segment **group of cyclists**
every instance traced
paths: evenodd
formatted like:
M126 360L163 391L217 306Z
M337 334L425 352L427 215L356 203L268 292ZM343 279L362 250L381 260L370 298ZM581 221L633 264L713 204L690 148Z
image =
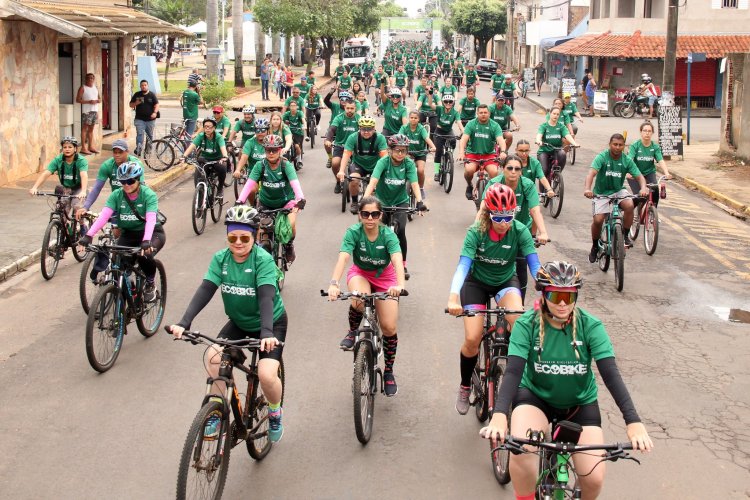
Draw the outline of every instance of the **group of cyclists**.
M184 156L197 150L199 163L211 163L223 184L227 172L228 144L240 139L240 157L232 176L247 175L247 181L225 218L228 245L213 255L203 279L179 321L169 327L178 339L219 289L228 320L217 336L230 339L261 338L259 380L269 403L269 440L278 442L283 434L279 365L287 332L287 314L277 281L277 267L269 252L257 245L262 209L287 208L291 237L284 249L288 263L295 260L294 239L304 196L296 165L283 156L292 149L299 159L310 119L317 134L323 105L332 111L324 142L337 193L348 188L357 222L345 230L328 288L329 300L337 300L346 271L346 287L362 293L384 292L397 299L410 276L407 263L406 212L390 213L398 219L397 233L382 223L388 208L409 206L411 196L420 215L426 213L425 171L428 153L434 153L436 177L445 143L458 148L457 160L464 160L467 199L474 198L472 179L482 164L489 176L475 220L467 230L449 292L447 310L452 316L487 307L492 301L509 310L523 310L529 273L538 295L534 308L522 315L507 315L510 337L507 368L490 422L481 435L503 439L509 433L522 436L528 428L545 429L553 418L565 418L583 426L579 444L603 441L596 385L591 367L593 360L622 414L633 446L648 451L653 445L616 367L612 345L601 321L577 305L582 275L574 264L558 261L542 263L535 247L550 240L540 207L540 195L553 196L548 176L553 160L563 169L566 160L565 147L578 146L574 117L582 121L570 95L556 99L536 133L537 158L532 157L530 141L517 139L513 152L513 132L521 129L513 104L518 91L510 76L500 72L491 79L492 103L482 103L477 97L475 68L462 55L415 42L391 43L377 68L372 62L337 69L337 82L322 99L311 77L303 77L285 103L282 113L272 113L269 118L257 116L254 106L246 106L233 127L219 106L205 119ZM145 185L141 162L131 155L126 141L114 141L112 160L104 164L89 194L86 164L73 137L61 140L62 150L31 189L32 195L48 176L57 173L64 189L77 196L76 215L91 208L106 181L113 189L96 221L79 238L85 246L109 221L121 231L118 244L142 247L140 263L147 277L146 300L153 291L153 256L166 242L155 193ZM658 145L650 140L654 127L647 121L641 128L642 137L625 155L623 137L613 134L608 149L597 156L585 180L585 197L620 192L629 173L634 190L645 196L657 166L665 168ZM459 353L459 384L454 408L463 416L470 408L470 380L477 362L484 321L482 315L464 316L464 340ZM398 391L394 370L398 339L398 299L377 302L378 320L384 336L384 394L394 397ZM517 499L533 499L536 463L527 456L512 456L509 462ZM595 498L601 489L604 473L588 455L575 456L576 466L590 474L582 476L584 498ZM347 312L348 328L339 348L352 350L363 315L362 302L352 301ZM222 348L214 346L205 353L205 365L211 377L218 376ZM595 199L592 235L596 249L603 215L608 206ZM633 202L622 200L626 227L633 221ZM377 105L370 112L367 88L374 87ZM206 425L205 436L216 436L218 420ZM420 83L413 90L412 108L406 102L415 79ZM383 129L377 132L375 113L383 116ZM367 183L360 199L360 182Z

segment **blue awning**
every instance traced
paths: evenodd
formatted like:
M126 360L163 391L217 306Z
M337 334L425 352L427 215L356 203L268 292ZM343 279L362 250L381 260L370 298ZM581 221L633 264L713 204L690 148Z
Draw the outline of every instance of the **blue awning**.
M570 35L562 37L552 37L544 38L540 40L540 48L545 51L551 48L561 44L574 38L575 37Z

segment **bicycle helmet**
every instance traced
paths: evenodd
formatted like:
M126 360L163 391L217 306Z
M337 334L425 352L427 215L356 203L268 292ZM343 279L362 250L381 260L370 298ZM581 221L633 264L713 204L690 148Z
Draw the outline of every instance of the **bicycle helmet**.
M118 166L117 171L117 179L121 181L125 180L134 179L140 179L143 173L143 169L140 164L134 161L129 162L125 162Z
M569 288L573 287L577 289L581 288L583 283L581 275L574 264L571 264L564 261L550 261L541 266L536 275L536 284L537 290L542 290L547 287L558 287Z
M260 117L262 118L256 118L254 122L255 128L257 132L266 131L270 128L270 124L268 119L266 118Z
M243 205L239 205L228 208L225 220L225 225L236 224L242 224L250 226L252 228L257 229L259 224L260 217L258 212L254 207Z
M79 143L77 138L72 136L65 136L61 139L60 144L61 146L65 144L65 143L69 143L73 145L74 147L78 147Z
M445 103L454 103L455 101L455 97L451 94L447 94L442 97L442 102Z
M505 74L504 77L506 79L512 79L513 75L511 74Z
M303 82L307 81L308 77L307 79L307 76L303 76L305 75L301 76L300 80Z
M358 122L359 129L364 128L375 128L376 124L375 119L371 116L369 115L365 115L360 118Z
M251 105L247 105L242 109L242 113L245 114L255 114L256 110L256 108L254 105L250 104Z
M497 183L490 186L484 197L485 206L489 211L496 212L514 212L517 207L517 202L515 194L512 188L503 184Z
M394 134L388 138L388 144L389 148L404 147L410 147L410 140L406 135L402 134Z
M353 100L353 95L349 92L344 90L344 91L339 92L339 100L340 102L344 102Z
M396 97L401 98L402 96L401 91L399 88L393 87L395 88L390 89L389 94L390 97Z
M284 148L284 141L281 136L271 134L266 136L263 140L263 144L262 144L265 149L274 148Z
M212 117L207 117L202 120L202 124L205 126L206 123L208 122L212 123L215 128L217 124L217 121Z

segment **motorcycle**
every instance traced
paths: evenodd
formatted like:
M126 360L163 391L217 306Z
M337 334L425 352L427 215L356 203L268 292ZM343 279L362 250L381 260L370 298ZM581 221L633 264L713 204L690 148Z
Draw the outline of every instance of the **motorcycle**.
M640 116L646 117L650 114L649 110L648 97L646 96L639 95L636 87L632 87L625 95L622 101L615 104L612 111L613 115L625 118L631 118L637 114ZM658 114L658 107L661 103L661 98L658 98L654 105L654 115Z

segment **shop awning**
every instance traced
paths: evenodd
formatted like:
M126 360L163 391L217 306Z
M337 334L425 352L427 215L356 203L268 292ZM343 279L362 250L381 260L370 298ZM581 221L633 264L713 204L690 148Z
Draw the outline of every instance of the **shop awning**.
M569 36L564 36L562 37L550 37L541 39L540 42L539 47L543 50L547 51L552 48L568 41L573 38Z
M649 58L662 59L666 51L666 35L642 35L639 30L631 34L613 34L609 31L604 33L588 33L549 49L548 51L567 55L618 58ZM678 35L677 48L677 58L686 58L689 52L705 53L707 58L721 58L731 52L750 52L750 35Z

